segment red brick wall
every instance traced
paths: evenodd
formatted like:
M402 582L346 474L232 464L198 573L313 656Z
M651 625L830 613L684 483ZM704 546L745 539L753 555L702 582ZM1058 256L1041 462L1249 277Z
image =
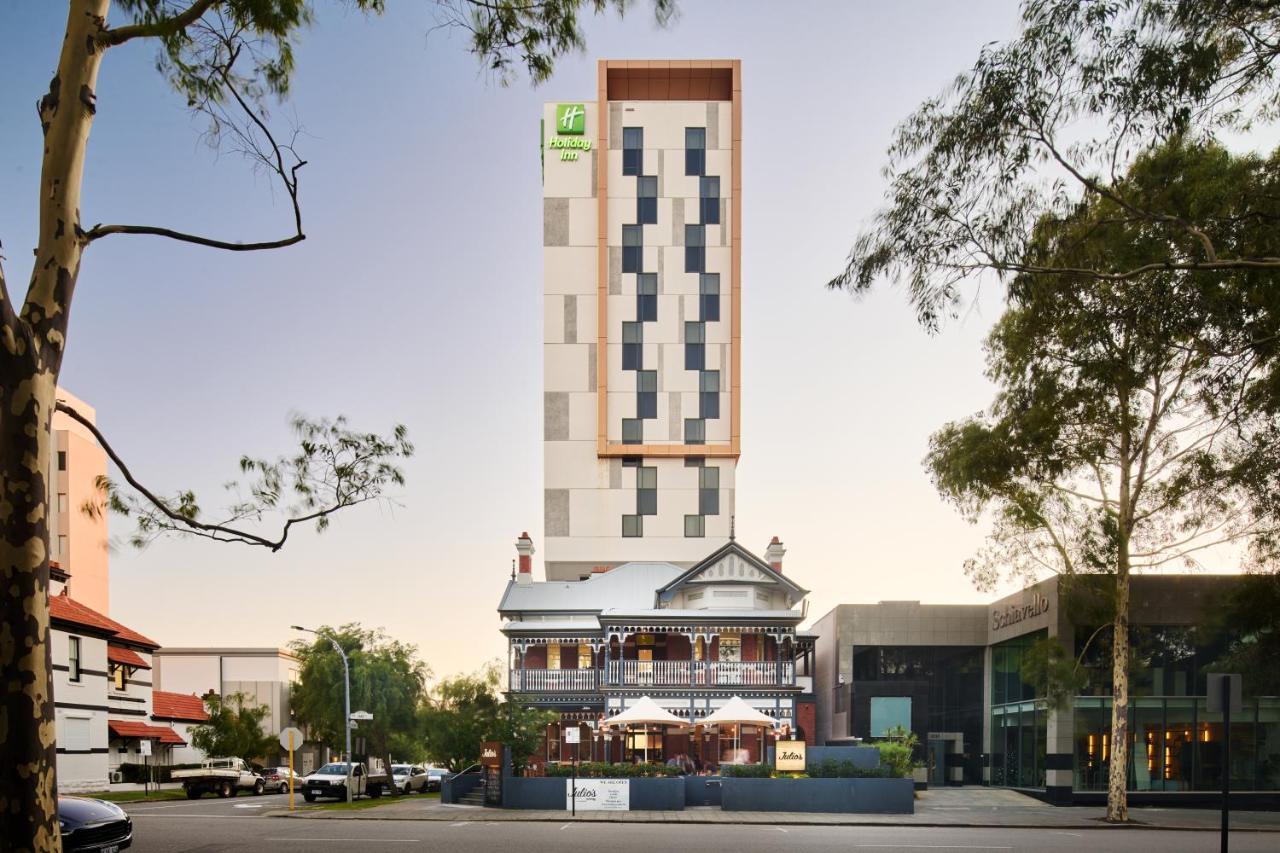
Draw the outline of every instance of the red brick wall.
M815 702L797 702L796 711L796 723L803 730L805 743L809 746L816 746L816 711Z

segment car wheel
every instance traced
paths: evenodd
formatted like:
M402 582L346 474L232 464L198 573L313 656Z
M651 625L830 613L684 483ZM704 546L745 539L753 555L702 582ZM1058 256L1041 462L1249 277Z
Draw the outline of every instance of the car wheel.
M311 803L315 801L316 797L314 794L308 793L304 793L303 796L304 800L308 803Z
M186 797L189 799L194 800L199 798L201 794L200 790L195 788L187 787L185 790Z
M233 796L234 792L234 789L230 782L222 782L217 791L219 798L227 798Z
M255 784L253 789L253 793L256 797L262 795L265 791L265 784L263 780L259 779Z

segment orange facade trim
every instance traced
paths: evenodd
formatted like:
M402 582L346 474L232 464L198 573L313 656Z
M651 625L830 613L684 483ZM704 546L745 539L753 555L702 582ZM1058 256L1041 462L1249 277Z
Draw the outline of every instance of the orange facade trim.
M629 445L609 442L607 430L608 408L608 241L608 160L597 166L597 370L597 457L692 457L739 458L741 448L741 60L599 60L598 65L597 136L595 147L607 159L609 150L609 102L623 100L724 100L732 103L732 180L730 249L731 255L731 327L730 442L726 444L702 444Z

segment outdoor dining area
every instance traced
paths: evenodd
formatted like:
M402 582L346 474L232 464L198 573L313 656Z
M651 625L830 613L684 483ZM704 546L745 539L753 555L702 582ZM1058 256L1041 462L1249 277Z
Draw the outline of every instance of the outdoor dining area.
M576 760L629 764L654 764L677 768L687 775L716 773L724 764L748 764L762 762L775 739L786 735L787 727L777 719L758 710L736 695L709 714L693 722L671 712L646 695L615 715L599 720L595 725L580 723L579 746L566 748L562 745L552 760L562 764Z

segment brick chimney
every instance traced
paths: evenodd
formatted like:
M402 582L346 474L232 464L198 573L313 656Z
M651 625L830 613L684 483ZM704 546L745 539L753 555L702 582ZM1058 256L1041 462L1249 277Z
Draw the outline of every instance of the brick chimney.
M534 548L532 540L527 532L522 532L515 543L518 554L518 571L516 577L516 582L523 585L532 583L532 556L534 552Z
M785 548L777 536L773 536L766 550L765 554L766 560L773 569L781 574L782 571L782 561L786 552Z

